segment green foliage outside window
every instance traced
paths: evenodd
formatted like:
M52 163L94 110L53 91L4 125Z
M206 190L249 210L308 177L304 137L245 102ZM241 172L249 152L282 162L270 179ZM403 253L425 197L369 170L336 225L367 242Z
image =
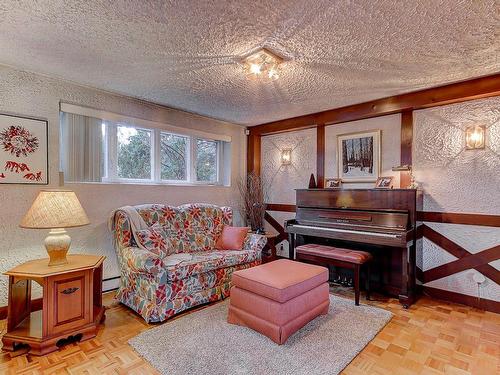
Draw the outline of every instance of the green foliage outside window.
M161 178L163 180L187 180L187 170L188 138L183 136L179 136L171 134L162 133L160 139L160 156Z
M142 179L151 179L151 135L150 131L121 126L118 126L118 154L117 173L119 178Z
M196 139L197 147L196 170L197 181L210 182L217 182L217 142L208 140Z

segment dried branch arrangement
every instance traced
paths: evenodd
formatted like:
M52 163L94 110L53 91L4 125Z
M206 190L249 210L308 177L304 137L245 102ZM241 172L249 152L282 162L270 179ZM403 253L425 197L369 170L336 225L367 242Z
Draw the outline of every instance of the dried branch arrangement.
M242 214L246 219L252 230L258 233L264 233L265 200L265 191L263 182L260 176L252 172L245 178L242 178L238 184L238 186L241 198L240 203L240 210Z

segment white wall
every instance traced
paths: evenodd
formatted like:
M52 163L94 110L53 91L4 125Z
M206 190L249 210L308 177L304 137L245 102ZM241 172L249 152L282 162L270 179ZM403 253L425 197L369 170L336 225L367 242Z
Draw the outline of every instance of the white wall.
M268 202L288 204L295 204L295 189L304 188L308 187L311 172L316 176L316 129L307 129L303 130L273 135L263 136L261 142L261 154L262 176L266 189ZM281 151L284 149L291 149L291 163L288 165L281 165Z
M325 128L325 178L332 178L338 177L337 158L338 153L337 146L337 136L344 134L366 131L381 130L381 176L394 176L394 187L399 187L399 172L392 172L391 167L400 165L401 115L399 114L392 115L360 120L341 124L330 125ZM371 188L375 186L375 181L368 183L344 183L343 188Z
M151 203L155 202L176 205L189 202L208 202L221 205L234 203L237 199L235 185L244 173L246 156L246 138L244 128L228 123L194 115L126 97L109 93L30 73L17 71L7 67L0 66L0 113L8 113L43 118L49 120L49 171L50 187L58 187L59 153L58 147L59 101L64 101L133 117L220 134L232 136L232 187L141 185L67 184L65 188L73 189L77 194L91 221L89 226L69 230L73 242L70 252L102 254L107 257L104 266L104 278L111 278L119 275L116 258L106 224L109 212L113 209L126 204ZM47 231L20 229L18 224L42 186L12 185L0 185L0 272L3 272L25 261L46 256L43 241ZM0 281L0 305L5 305L7 301L7 277L1 276Z
M489 214L500 215L500 97L495 97L418 111L414 112L414 135L413 162L416 180L420 183L424 193L424 210L428 211ZM476 253L500 244L500 228L432 223L425 223L472 253ZM424 284L428 286L474 296L478 296L478 288L472 277L477 271L472 269ZM423 253L417 255L417 263L424 271L457 259L430 241L423 239ZM482 150L465 150L465 128L472 125L483 125L487 126L486 139L486 148ZM500 286L488 278L480 289L481 297L500 301ZM500 270L500 260L489 264Z

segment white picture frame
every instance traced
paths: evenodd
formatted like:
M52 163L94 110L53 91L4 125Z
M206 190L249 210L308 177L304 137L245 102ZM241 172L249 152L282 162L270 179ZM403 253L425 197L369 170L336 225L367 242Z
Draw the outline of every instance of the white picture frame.
M372 131L367 131L343 134L337 136L337 170L338 176L344 183L353 182L372 182L376 181L380 174L381 168L381 130L374 130Z
M29 184L48 185L48 121L29 117L7 114L0 114L0 184Z

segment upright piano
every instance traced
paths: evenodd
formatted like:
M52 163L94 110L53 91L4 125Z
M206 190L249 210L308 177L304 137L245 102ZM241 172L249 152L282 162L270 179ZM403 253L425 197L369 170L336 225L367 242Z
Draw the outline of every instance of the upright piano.
M379 289L392 296L398 297L401 304L406 308L413 303L415 297L416 281L416 251L421 241L417 241L417 212L422 209L422 191L411 189L298 189L296 193L296 219L286 221L285 230L289 235L290 258L295 259L295 246L310 243L327 244L333 246L368 251L374 255L374 262L371 282Z

